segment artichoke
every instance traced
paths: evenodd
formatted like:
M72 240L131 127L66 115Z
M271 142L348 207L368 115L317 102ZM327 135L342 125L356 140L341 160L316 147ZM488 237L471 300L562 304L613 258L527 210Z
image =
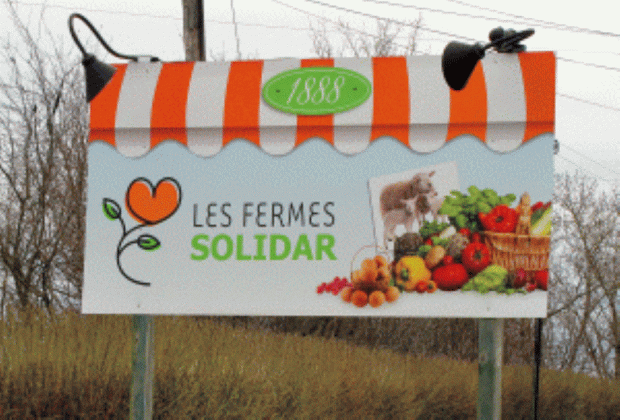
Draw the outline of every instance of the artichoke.
M424 242L422 236L417 233L410 232L396 238L394 245L394 262L398 262L403 256L415 255L418 249Z
M446 246L446 250L447 254L451 256L455 259L460 259L461 253L470 242L468 238L464 235L458 233L453 235Z

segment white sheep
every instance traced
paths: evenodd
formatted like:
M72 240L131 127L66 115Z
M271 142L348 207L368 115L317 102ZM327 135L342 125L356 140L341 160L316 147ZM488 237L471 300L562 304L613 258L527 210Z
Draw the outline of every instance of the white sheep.
M431 178L435 175L435 170L427 173L422 172L415 175L410 180L402 181L386 185L382 190L379 198L381 214L384 218L391 210L404 208L404 200L412 199L421 193L430 193L435 191Z
M384 213L383 217L384 227L384 243L386 250L388 247L388 242L396 240L395 231L397 226L404 225L406 232L412 232L412 225L416 216L415 214L416 210L417 196L416 198L402 199L403 207L395 208Z
M419 225L421 227L423 222L426 218L426 214L430 213L433 221L444 222L442 221L447 221L447 216L438 214L441 208L445 197L440 197L437 192L434 190L428 193L420 193L413 199L415 202L412 210Z

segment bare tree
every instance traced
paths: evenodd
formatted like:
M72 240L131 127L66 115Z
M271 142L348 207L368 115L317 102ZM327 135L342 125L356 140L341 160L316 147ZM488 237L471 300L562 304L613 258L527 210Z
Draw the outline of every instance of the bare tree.
M618 311L620 304L618 294L620 290L620 259L618 255L620 244L620 196L617 191L608 192L601 189L595 178L578 173L574 175L565 174L556 177L556 188L554 201L555 221L552 248L554 265L552 271L550 294L550 316L547 337L552 365L561 369L568 369L620 380L620 320Z
M377 19L374 33L367 32L364 28L356 29L349 23L339 18L335 25L337 36L331 37L325 20L310 21L310 34L313 44L314 53L318 56L325 58L337 56L369 57L378 56L412 55L416 50L416 41L422 21L421 17L407 25L385 19Z
M54 307L79 304L82 278L86 157L87 109L84 94L83 78L78 60L71 60L59 47L51 46L49 53L41 47L43 40L53 39L40 20L39 33L34 35L20 19L12 3L8 2L5 7L11 15L17 37L4 39L0 54L1 66L7 70L0 75L0 182L3 197L0 203L0 266L7 276L3 279L1 305L13 303L23 308L32 304L40 305L51 311Z

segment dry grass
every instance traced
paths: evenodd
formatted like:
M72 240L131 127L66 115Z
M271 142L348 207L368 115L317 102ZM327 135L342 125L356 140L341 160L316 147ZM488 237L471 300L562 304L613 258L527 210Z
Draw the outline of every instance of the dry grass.
M353 346L342 341L247 330L212 321L196 321L190 318L158 317L156 321L156 366L155 417L161 419L435 419L472 419L476 418L477 365L441 358L421 358L387 350ZM129 383L131 364L131 316L80 316L69 314L52 320L38 312L19 318L10 315L0 325L0 419L107 419L128 417ZM620 390L618 385L568 373L543 371L541 387L541 419L620 419ZM505 419L528 419L531 412L531 369L527 367L505 367L504 375L503 410Z

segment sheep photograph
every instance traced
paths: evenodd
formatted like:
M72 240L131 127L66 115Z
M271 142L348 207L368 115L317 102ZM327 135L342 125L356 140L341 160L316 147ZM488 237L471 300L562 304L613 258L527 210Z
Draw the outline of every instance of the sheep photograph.
M388 250L393 249L396 238L407 232L418 232L424 221L445 221L443 216L438 213L445 197L452 190L460 188L456 162L448 162L440 164L393 174L388 174L369 179L368 183L376 246Z

